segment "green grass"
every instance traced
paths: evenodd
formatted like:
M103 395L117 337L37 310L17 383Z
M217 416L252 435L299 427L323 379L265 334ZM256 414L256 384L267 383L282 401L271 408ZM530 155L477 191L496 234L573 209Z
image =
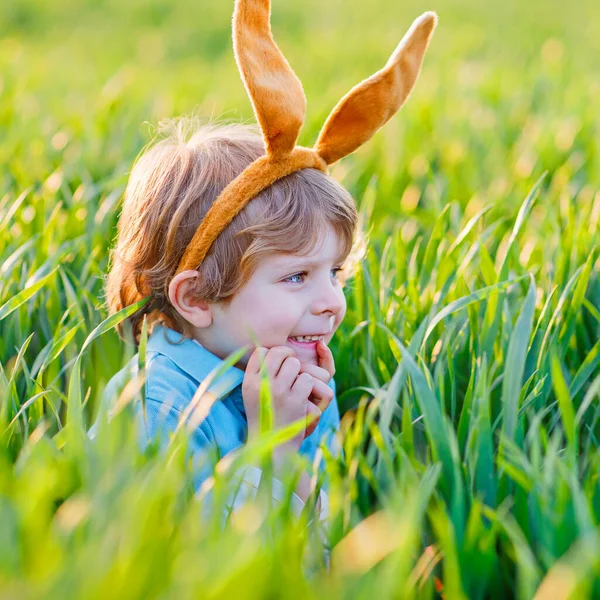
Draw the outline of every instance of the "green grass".
M447 598L591 598L600 596L600 116L600 15L593 1L486 3L440 0L437 4L345 1L273 2L273 25L276 38L304 84L309 112L299 143L311 145L331 107L356 82L380 68L414 17L424 10L435 9L441 18L416 89L404 109L367 145L332 169L357 200L370 240L368 252L347 288L348 314L332 344L344 433L344 458L325 457L330 478L332 570L318 568L321 545L314 529L289 518L289 507L269 510L264 497L235 517L225 531L203 513L184 460L185 432L173 439L166 453L138 450L127 404L91 443L85 436L107 381L136 351L118 340L103 304L102 284L128 170L159 119L187 113L247 120L253 115L233 62L230 40L231 2L116 2L16 0L2 13L0 29L0 586L2 597L44 598L341 597L439 598L438 584ZM214 479L216 506L226 493L230 465ZM268 437L255 452L266 453L274 442Z

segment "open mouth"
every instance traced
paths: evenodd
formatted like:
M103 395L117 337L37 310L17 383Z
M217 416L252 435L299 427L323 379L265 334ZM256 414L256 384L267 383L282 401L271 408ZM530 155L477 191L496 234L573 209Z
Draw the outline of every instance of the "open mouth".
M325 336L323 335L313 335L309 336L292 336L288 338L291 343L305 348L316 348L319 340L323 340Z

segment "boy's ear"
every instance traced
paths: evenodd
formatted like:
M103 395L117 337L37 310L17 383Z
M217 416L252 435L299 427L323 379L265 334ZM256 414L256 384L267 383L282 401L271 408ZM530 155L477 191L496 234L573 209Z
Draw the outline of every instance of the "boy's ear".
M213 317L211 307L208 302L193 297L193 290L195 286L195 280L199 275L198 271L192 270L186 270L176 275L170 282L168 293L170 303L184 319L194 326L200 328L208 327L212 323Z

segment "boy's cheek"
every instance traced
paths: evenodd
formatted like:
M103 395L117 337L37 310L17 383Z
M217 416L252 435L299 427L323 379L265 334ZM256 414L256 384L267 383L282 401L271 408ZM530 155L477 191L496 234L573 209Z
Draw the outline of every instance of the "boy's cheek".
M336 315L334 323L334 332L335 332L343 320L345 316L347 307L345 303L344 304L343 309Z

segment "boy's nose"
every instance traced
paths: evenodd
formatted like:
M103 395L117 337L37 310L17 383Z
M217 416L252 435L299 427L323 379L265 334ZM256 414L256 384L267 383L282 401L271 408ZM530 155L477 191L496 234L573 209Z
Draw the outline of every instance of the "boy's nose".
M340 296L340 294L333 286L329 285L314 299L312 306L312 313L318 315L327 312L332 315L336 315L344 308L344 300Z

